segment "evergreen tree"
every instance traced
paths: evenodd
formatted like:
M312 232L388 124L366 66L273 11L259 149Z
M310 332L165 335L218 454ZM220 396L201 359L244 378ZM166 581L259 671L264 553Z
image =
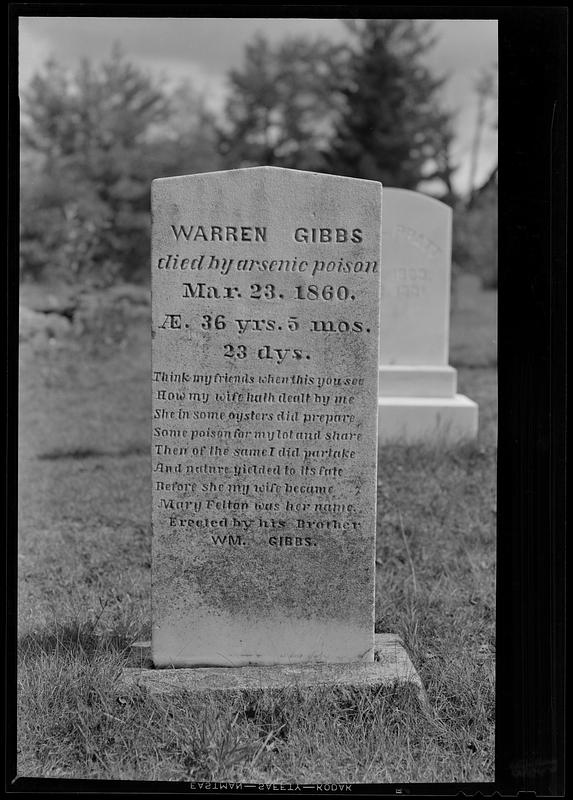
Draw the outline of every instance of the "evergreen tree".
M445 79L434 77L422 60L435 43L430 35L430 23L422 23L416 20L390 20L372 19L346 22L353 36L353 43L348 66L347 78L343 87L344 106L327 157L330 171L357 177L379 180L387 185L411 189L417 189L422 182L439 179L443 182L445 191L452 194L451 177L455 167L451 164L450 147L453 136L450 115L439 108L438 92Z
M226 105L226 124L221 130L220 147L229 168L258 165L273 165L303 169L318 169L323 165L321 153L326 146L331 133L341 75L343 49L321 39L311 41L302 37L288 38L273 48L265 38L259 35L246 47L244 64L241 69L231 71L229 99Z

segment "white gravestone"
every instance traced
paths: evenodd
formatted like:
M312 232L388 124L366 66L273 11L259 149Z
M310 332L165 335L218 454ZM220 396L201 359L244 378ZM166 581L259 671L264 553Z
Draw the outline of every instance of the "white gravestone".
M391 188L384 190L379 386L379 438L381 442L404 441L453 442L477 437L478 407L471 399L457 393L457 372L449 364L449 341L452 210L442 202L413 191Z
M267 166L155 180L152 189L152 389L153 615L152 658L156 667L244 667L248 665L321 664L374 662L374 583L381 206L380 183Z

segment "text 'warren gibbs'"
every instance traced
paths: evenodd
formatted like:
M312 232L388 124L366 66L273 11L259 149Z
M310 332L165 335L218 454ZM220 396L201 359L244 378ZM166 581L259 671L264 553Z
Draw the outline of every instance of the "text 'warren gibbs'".
M201 225L178 226L170 225L174 239L192 242L257 242L267 243L268 239L268 230L267 226ZM293 230L292 237L295 242L302 243L360 243L363 239L363 234L360 228L349 229L340 227L335 228L325 227L316 228L298 227Z

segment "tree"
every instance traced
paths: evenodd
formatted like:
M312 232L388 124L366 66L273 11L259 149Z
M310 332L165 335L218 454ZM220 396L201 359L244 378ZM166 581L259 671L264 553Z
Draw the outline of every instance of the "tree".
M33 79L23 95L22 147L37 156L37 171L34 182L41 192L24 191L23 196L32 205L23 216L23 240L49 245L44 258L63 275L70 278L89 277L95 282L107 283L117 275L130 276L145 259L145 232L147 227L149 180L143 155L153 127L162 121L167 109L165 95L151 78L127 61L116 45L107 61L95 66L85 58L75 73L71 75L52 60ZM42 230L42 221L50 223L51 231ZM24 259L29 249L23 248Z
M183 80L168 95L168 110L162 126L155 126L153 139L147 149L148 164L153 173L153 178L179 174L189 174L216 170L221 168L221 160L218 150L218 133L215 116L207 107L204 96L199 94L188 80Z
M240 70L231 70L229 98L225 107L226 123L220 133L220 147L228 167L263 165L274 165L303 169L318 169L323 165L322 154L331 133L341 77L343 48L322 39L311 41L302 37L288 38L273 48L265 38L259 35L246 47L244 64Z
M479 275L485 288L497 288L498 272L497 232L498 228L498 187L497 182L498 170L497 163L490 169L489 174L481 186L476 187L475 183L483 133L489 127L494 130L498 127L495 113L497 90L497 65L495 64L482 70L474 84L477 100L476 123L471 151L468 192L465 198L457 203L454 209L453 242L453 260L462 270Z
M497 164L492 170L482 186L474 190L468 203L459 202L454 210L452 259L461 270L479 275L485 288L497 288L498 272L498 201Z
M430 24L412 20L393 20L371 19L346 22L353 37L346 80L342 90L344 105L328 155L329 171L358 177L379 180L387 185L416 190L424 181L441 180L446 192L453 194L451 178L455 168L451 160L450 149L453 136L451 116L439 107L438 93L445 79L434 77L422 60L435 43L430 34Z
M483 130L487 122L488 102L495 103L497 96L497 63L489 68L483 69L473 85L477 96L477 106L476 123L471 151L469 183L467 199L469 204L476 188L475 184ZM497 126L497 119L490 125L495 129Z
M146 275L149 253L149 191L152 178L218 168L214 122L190 85L183 85L168 94L160 83L128 61L116 45L107 59L96 65L84 59L75 73L64 70L53 59L36 75L23 95L22 156L22 265L25 272L37 276L47 267L69 280L109 283L117 277L132 279Z

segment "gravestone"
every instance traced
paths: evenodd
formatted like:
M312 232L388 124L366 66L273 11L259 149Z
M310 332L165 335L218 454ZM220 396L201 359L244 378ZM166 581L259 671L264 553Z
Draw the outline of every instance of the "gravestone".
M413 191L391 188L384 190L379 388L379 437L382 442L404 441L453 442L477 437L478 409L474 402L457 392L457 372L449 363L449 334L452 220L452 210L442 202Z
M374 576L377 433L381 188L377 182L267 167L158 179L152 186L152 502L153 506L152 657L155 667L235 667L374 662Z

